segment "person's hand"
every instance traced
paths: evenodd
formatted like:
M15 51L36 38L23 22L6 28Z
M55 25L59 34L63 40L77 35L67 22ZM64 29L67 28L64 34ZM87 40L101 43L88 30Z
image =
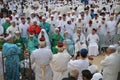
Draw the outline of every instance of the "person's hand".
M78 38L76 41L76 44L79 40Z
M12 31L9 31L10 34Z
M110 34L110 32L106 32L109 34Z
M83 43L84 42L80 42L81 46Z

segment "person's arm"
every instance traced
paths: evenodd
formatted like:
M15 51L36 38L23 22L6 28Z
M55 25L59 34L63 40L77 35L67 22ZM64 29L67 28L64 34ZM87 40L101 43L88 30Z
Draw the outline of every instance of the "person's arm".
M109 66L110 66L110 65L112 62L112 57L111 59L108 55L104 60L101 61L101 65L103 68Z

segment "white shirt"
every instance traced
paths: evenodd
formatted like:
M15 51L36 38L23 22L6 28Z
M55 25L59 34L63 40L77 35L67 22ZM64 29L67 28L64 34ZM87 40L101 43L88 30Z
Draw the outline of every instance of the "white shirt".
M110 35L114 35L116 32L116 21L112 20L114 21L108 21L106 22L107 28L107 32L110 32Z
M20 22L19 27L21 30L21 37L23 37L24 38L28 36L27 30L29 26L27 23L23 24L24 23L21 23Z
M69 70L76 69L79 71L79 75L78 80L82 80L82 71L88 68L89 64L89 61L85 60L78 59L80 60L70 60L70 62L68 64L68 68Z
M101 61L101 63L103 71L103 80L117 80L118 73L120 70L120 61L119 63L120 59L120 54L119 54L115 52L116 53L112 53L111 55L105 57L105 59Z
M71 35L73 36L75 28L76 27L72 24L66 24L65 28L65 32L66 31Z
M89 34L87 37L87 41L90 43L95 43L93 42L97 43L99 40L99 36L96 34Z
M11 24L11 26L6 29L8 30L6 30L9 35L9 32L12 36L13 38L15 35L15 31L19 31L19 27L17 26L13 27Z

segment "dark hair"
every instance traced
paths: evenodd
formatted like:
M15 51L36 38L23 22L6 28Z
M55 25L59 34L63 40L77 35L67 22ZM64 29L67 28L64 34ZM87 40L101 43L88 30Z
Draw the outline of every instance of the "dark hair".
M86 49L81 49L80 53L81 57L86 58L88 53L88 50Z
M88 70L83 70L82 72L82 76L86 78L87 80L91 80L92 76L91 72Z

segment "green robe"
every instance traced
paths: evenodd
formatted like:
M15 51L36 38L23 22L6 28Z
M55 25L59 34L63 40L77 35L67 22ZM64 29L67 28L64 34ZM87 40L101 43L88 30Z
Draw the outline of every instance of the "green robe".
M28 38L27 43L27 49L30 50L30 54L33 53L31 52L38 48L38 41L36 37L32 37L34 38Z
M25 46L24 48L24 43L21 37L16 38L18 37L14 37L15 41L14 39L14 44L16 44L21 50L19 58L20 56L20 60L23 60L24 58L24 52L25 48L24 50Z
M63 42L63 39L61 35L59 34L54 33L50 35L50 38L51 46L53 54L56 54L58 52L57 45L58 42Z
M41 28L45 29L48 34L49 34L50 28L50 24L46 22L41 22L40 25Z
M4 29L4 34L6 34L6 31L9 26L11 26L11 23L3 23L2 25Z

